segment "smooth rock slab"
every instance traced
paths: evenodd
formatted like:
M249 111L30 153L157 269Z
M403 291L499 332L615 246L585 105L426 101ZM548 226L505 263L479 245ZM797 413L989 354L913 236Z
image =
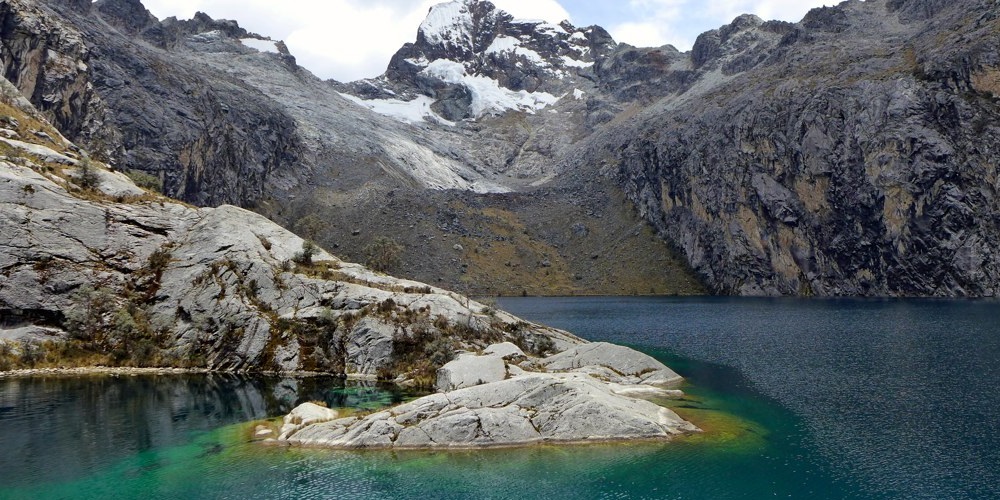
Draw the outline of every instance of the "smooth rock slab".
M346 360L348 373L358 375L372 377L377 375L378 370L389 363L393 350L393 335L395 331L395 327L375 318L362 318L348 334Z
M539 361L540 365L550 372L571 372L586 373L609 382L632 384L663 385L673 384L683 380L677 373L650 356L626 347L608 343L598 342L577 346Z

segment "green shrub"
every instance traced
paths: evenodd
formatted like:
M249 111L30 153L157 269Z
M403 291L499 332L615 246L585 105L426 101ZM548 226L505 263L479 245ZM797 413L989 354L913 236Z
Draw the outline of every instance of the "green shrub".
M77 340L100 343L103 339L107 316L113 309L115 305L111 291L103 288L94 289L88 285L80 288L73 296L73 305L66 313L65 329Z
M142 188L159 193L163 193L163 182L159 177L137 170L128 170L126 174L136 185Z
M0 341L0 371L8 371L14 369L14 356L13 349L10 343L4 341Z
M434 367L439 367L451 361L455 358L454 347L453 342L443 337L439 337L425 345L424 352L428 359Z
M298 234L307 239L315 239L319 237L327 226L328 225L325 221L315 214L308 214L295 222L292 229Z
M396 267L400 264L403 247L394 240L386 237L378 237L372 243L365 247L364 252L366 259L366 265L371 269L380 272L388 272Z
M23 342L21 346L20 358L19 360L22 366L29 368L35 367L39 361L43 360L44 354L41 348L37 344L30 342Z
M292 260L297 264L305 266L311 266L313 257L318 253L318 248L311 240L304 240L302 246L302 251L295 254Z
M98 188L100 184L100 179L97 170L92 161L88 156L84 155L79 164L79 175L77 180L81 188L88 190L94 190Z
M160 248L152 253L147 260L146 269L155 276L161 276L168 266L172 259L172 255L169 249L165 248Z

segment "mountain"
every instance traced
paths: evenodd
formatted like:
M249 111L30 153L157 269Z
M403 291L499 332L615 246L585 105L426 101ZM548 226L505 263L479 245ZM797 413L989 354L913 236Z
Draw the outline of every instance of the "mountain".
M688 292L703 290L698 280L669 246L658 240L609 179L593 176L571 184L552 184L554 158L567 148L564 132L578 124L544 113L507 113L453 126L422 121L415 123L365 110L341 83L321 81L297 65L281 44L244 31L233 21L216 21L201 13L189 21L154 19L137 0L50 1L43 4L14 0L0 4L7 19L3 33L5 74L67 135L119 169L144 171L161 179L165 194L205 207L228 203L250 208L352 259L366 261L366 248L381 238L390 237L409 250L395 271L420 280L478 293L533 294ZM561 100L566 108L584 108L585 103L571 94ZM494 87L504 98L520 93Z
M814 9L799 24L743 17L700 36L690 52L617 44L603 29L516 19L483 0L459 0L432 7L412 43L400 48L381 77L357 82L321 81L296 65L284 45L201 13L188 21L155 19L137 0L52 0L43 4L6 0L0 3L3 72L61 131L119 169L143 171L158 176L166 193L205 207L228 202L252 209L359 261L379 237L391 237L407 249L398 269L417 279L481 293L693 293L707 288L718 293L756 295L992 296L998 287L996 192L998 25L994 4L984 0L872 0Z

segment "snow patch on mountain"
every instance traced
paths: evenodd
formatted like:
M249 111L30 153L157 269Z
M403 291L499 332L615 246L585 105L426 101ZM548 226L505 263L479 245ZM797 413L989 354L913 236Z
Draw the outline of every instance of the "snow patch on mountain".
M520 40L502 35L495 38L489 47L485 51L486 54L497 54L505 52L513 52L519 48L521 43Z
M280 54L276 42L268 40L263 40L251 38L243 38L239 40L243 45L261 52Z
M425 57L422 56L418 58L408 58L404 61L418 67L425 67L431 62Z
M594 62L586 62L577 60L572 58L568 56L562 56L563 64L567 67L584 68L588 68L593 66Z
M567 34L569 33L564 27L546 22L543 22L536 25L535 29L540 33L547 34L554 36L560 33Z
M448 59L439 59L430 63L421 73L441 80L447 83L461 83L465 73L465 65Z
M542 56L533 50L522 47L518 47L515 51L515 54L524 57L529 61L541 67L548 67L551 65L546 62Z
M421 73L440 80L446 83L464 85L472 95L471 112L476 119L486 115L497 115L509 110L517 110L532 113L556 102L559 98L544 92L529 92L525 90L515 91L502 87L496 80L483 76L466 74L466 67L460 63L445 59L439 59L429 64Z
M521 41L514 38L501 35L494 39L490 46L485 50L484 54L496 54L511 53L523 57L533 64L546 68L551 66L539 53L533 50L523 47Z
M378 99L366 100L344 93L338 93L343 97L359 105L367 108L379 114L390 117L405 123L414 124L429 121L451 126L455 126L455 123L444 119L432 111L431 106L435 101L431 98L422 95L410 101L406 101L394 99Z

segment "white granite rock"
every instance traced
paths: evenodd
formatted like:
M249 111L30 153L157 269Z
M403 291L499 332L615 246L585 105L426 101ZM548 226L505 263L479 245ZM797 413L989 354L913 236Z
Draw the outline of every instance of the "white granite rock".
M461 355L456 359L446 364L437 371L436 389L441 392L445 392L503 380L507 377L507 371L506 364L500 356L479 356L469 353Z
M350 332L346 341L346 348L347 374L373 377L377 375L379 369L388 364L391 358L393 350L393 336L395 327L375 318L364 318L358 322Z
M166 199L128 203L98 202L72 195L60 181L21 165L0 161L0 270L0 311L37 311L53 317L63 317L75 305L75 291L88 286L107 288L118 301L126 295L121 292L147 267L150 257L160 251L170 254L159 274L156 293L144 307L151 324L163 327L173 341L169 349L178 356L203 357L208 368L238 371L265 369L292 371L305 369L335 370L370 378L392 361L393 337L398 325L370 314L374 307L391 299L399 310L423 311L427 318L443 318L488 334L497 325L518 323L522 320L501 311L484 316L481 305L459 295L416 282L394 278L340 260L321 249L312 257L317 269L299 269L291 262L302 249L304 240L257 214L232 206L195 209ZM530 335L549 337L555 345L569 347L583 342L569 333L530 324ZM336 325L317 326L324 317L336 319L347 313L362 316L350 330L330 332ZM126 177L102 171L103 185L113 176L115 183L131 186ZM468 349L481 348L488 344L465 338ZM134 187L112 191L126 194L140 191ZM324 345L313 345L317 338L326 338ZM324 271L338 279L321 279Z
M679 382L683 379L669 368L650 356L626 347L608 343L596 342L577 346L539 361L540 365L550 372L572 372L587 373L611 382L620 383L657 385L667 385Z
M529 373L522 376L444 393L434 394L362 419L346 419L303 428L285 441L297 445L318 445L340 448L427 448L508 446L545 443L648 439L664 439L699 430L668 409L647 401L617 394L607 384L587 375Z
M338 413L334 410L312 403L303 403L295 408L288 414L284 418L283 425L281 429L279 439L286 439L300 429L307 426L337 419Z
M525 353L515 344L511 342L502 342L504 343L495 344L488 346L483 352L488 355L494 355L506 359L513 359L526 357Z

